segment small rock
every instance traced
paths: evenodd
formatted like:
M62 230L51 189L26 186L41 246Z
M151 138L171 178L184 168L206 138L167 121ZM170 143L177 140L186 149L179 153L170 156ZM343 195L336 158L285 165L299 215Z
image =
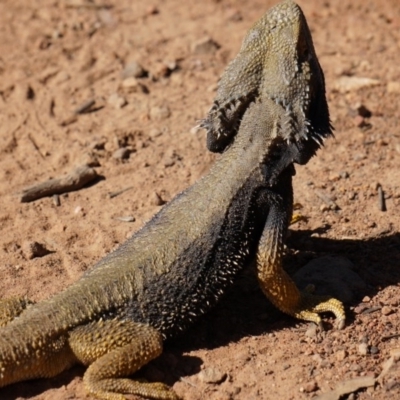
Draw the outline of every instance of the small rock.
M130 150L127 148L125 147L123 147L118 149L113 153L113 157L114 159L123 160L128 159L130 154Z
M54 194L52 197L53 204L58 207L59 206L61 205L60 196L58 194Z
M329 295L340 300L345 303L351 303L354 299L355 294L366 290L366 284L357 273L353 271L353 265L346 257L326 256L313 260L303 267L294 275L294 279L299 288L304 288L310 284L315 285L316 290L315 295Z
M155 107L157 106L150 108L150 115L151 119L158 120L162 120L168 118L171 114L170 110L167 106Z
M372 116L372 112L365 106L362 104L358 104L356 107L357 114L362 117L365 118L369 118Z
M398 361L400 358L400 348L393 348L395 349L390 349L389 354L390 352L390 356L394 357L395 361Z
M158 64L152 71L152 77L153 75L155 79L166 78L171 75L171 71L168 67L168 66L162 63L160 64Z
M80 213L83 217L85 215L85 211L84 210L81 206L77 206L76 208L75 206L74 213L74 214L79 215Z
M381 313L386 316L391 314L393 313L393 309L391 307L387 306L383 306L381 310Z
M358 364L354 363L356 364L352 364L349 369L351 370L349 371L358 372L362 371L362 367Z
M151 138L155 138L160 136L164 133L160 130L155 128L149 131L149 135Z
M115 217L115 219L123 222L135 222L135 217L131 216L122 216L120 217Z
M165 204L166 203L162 198L157 192L154 192L151 199L151 204L157 206L161 206Z
M397 81L387 82L387 92L390 93L394 93L399 94L400 92L400 82Z
M150 5L146 10L146 14L149 15L155 15L159 13L159 10L156 5Z
M195 54L208 54L213 53L220 48L220 45L211 38L210 37L206 37L206 38L201 39L192 44L192 52Z
M317 325L315 324L311 324L305 333L305 336L312 338L316 338L317 336Z
M348 76L342 76L335 81L334 84L335 89L342 93L358 90L362 88L375 86L380 84L379 80L364 77Z
M344 171L340 172L340 174L341 178L346 179L350 177L349 173L347 171Z
M363 303L369 303L371 300L372 299L368 296L364 296L364 298L362 300Z
M328 360L324 359L326 360L322 360L320 364L321 369L322 368L326 368L328 369L332 368L332 363Z
M341 179L341 175L337 173L334 173L330 175L328 179L330 181L335 182L340 180Z
M316 381L312 381L310 382L309 382L300 388L300 391L306 393L311 393L319 389L318 385Z
M131 61L126 64L121 74L122 79L124 80L128 78L139 78L147 76L147 72L139 63L135 61Z
M357 306L354 309L354 313L356 314L360 314L364 312L365 310L369 308L369 305L365 304L361 304Z
M46 255L51 253L44 245L35 241L25 241L22 246L22 251L26 258L30 260L38 257L42 257Z
M348 355L347 351L345 350L340 350L336 352L335 356L338 361L343 361Z
M118 93L112 93L107 100L108 104L117 109L121 109L122 108L127 104L127 100L123 97L117 94Z
M350 200L354 200L356 197L356 193L352 191L351 191L347 193L347 198Z
M370 352L371 354L375 354L379 353L379 349L375 346L371 346L370 348Z
M162 78L166 78L170 76L172 72L176 71L179 67L177 62L175 61L169 61L165 62L162 62L157 65L152 71L152 76L157 79Z
M81 159L80 165L87 165L90 167L98 167L101 165L97 157L93 154L89 153L85 153L81 158L80 161Z
M220 383L226 379L227 375L225 372L222 372L216 368L210 367L206 368L199 373L199 378L202 382L207 383L212 383L216 384Z
M320 206L320 210L321 212L325 212L330 210L330 206L326 204L324 204Z
M359 354L364 356L368 354L368 347L367 343L360 343L358 346L358 352Z
M366 126L366 122L363 116L357 115L356 117L355 115L353 122L354 120L354 125L359 128Z
M128 77L122 81L122 88L129 92L137 92L148 93L149 91L146 86L139 82L136 78L132 77Z

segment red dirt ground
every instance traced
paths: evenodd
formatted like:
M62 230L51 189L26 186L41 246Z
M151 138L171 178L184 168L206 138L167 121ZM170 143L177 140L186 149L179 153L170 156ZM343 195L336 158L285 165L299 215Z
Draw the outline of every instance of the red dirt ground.
M275 2L271 0L170 1L86 0L2 0L0 6L0 297L25 296L39 301L71 284L88 268L134 232L159 209L159 196L166 202L206 172L215 157L206 151L204 131L192 129L208 110L214 97L217 80L229 61L236 55L245 32ZM316 50L326 76L328 97L335 135L307 166L297 168L294 192L308 221L293 226L285 264L291 274L312 259L326 255L345 256L366 284L347 305L349 318L344 331L329 329L318 336L311 327L279 313L263 298L251 273L245 273L221 304L183 336L167 345L164 354L140 372L146 379L167 382L185 399L308 399L325 394L342 382L357 377L378 378L373 386L348 395L349 399L394 399L400 397L400 215L400 135L398 106L400 99L400 3L396 0L299 0L312 30ZM82 383L83 368L77 367L53 379L24 382L0 390L0 399L86 399ZM75 192L60 196L60 207L50 198L20 204L17 193L29 185L62 175L87 162L105 179ZM145 77L127 79L136 61L148 72ZM31 245L37 241L52 253L34 258ZM75 115L73 111L91 99L93 104L88 113ZM384 191L387 212L380 209L378 193L380 186ZM135 222L122 221L117 218L130 216ZM109 193L125 190L119 195L110 199ZM340 209L328 205L333 200Z

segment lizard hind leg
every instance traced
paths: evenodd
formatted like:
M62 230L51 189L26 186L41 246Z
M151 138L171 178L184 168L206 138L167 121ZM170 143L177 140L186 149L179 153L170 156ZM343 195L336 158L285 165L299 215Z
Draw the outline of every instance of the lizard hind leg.
M70 347L77 358L85 365L89 366L83 378L84 385L89 394L97 398L107 400L126 400L125 394L132 394L148 398L160 400L179 400L178 396L168 386L161 383L149 383L125 378L138 370L144 365L161 354L163 345L161 334L151 326L127 320L113 320L92 322L74 329L71 333L69 339Z
M325 296L318 296L311 294L311 290L307 289L303 292L300 292L293 281L285 271L282 266L282 261L284 249L284 240L291 211L289 204L290 196L280 196L271 192L268 194L270 207L266 223L261 237L259 243L259 247L257 253L257 274L259 283L262 290L267 297L277 308L286 313L300 319L314 322L322 328L322 322L319 314L325 312L332 312L336 318L336 325L338 329L342 329L345 324L345 313L343 305L339 300Z

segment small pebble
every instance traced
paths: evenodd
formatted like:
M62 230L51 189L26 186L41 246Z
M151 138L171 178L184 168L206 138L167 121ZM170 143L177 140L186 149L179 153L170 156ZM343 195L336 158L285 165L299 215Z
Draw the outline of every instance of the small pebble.
M54 194L52 197L53 204L58 207L59 206L61 205L60 196L58 194Z
M199 374L199 379L203 382L208 383L212 383L216 384L220 383L226 379L227 375L226 373L221 371L216 368L209 367L202 370Z
M108 104L117 109L121 109L122 108L127 104L127 100L123 97L117 94L118 93L112 93L107 100Z
M359 104L356 106L356 110L358 114L359 115L365 118L370 118L372 116L372 112L364 105L363 104Z
M348 354L346 350L341 350L337 351L335 356L338 361L343 361L348 355Z
M346 179L350 177L349 173L346 171L342 171L341 173L340 171L340 176L344 179Z
M166 203L157 192L154 192L151 199L151 204L156 206L160 206L165 204Z
M320 211L322 212L329 211L331 209L329 205L325 204L324 204L320 206Z
M312 338L316 338L317 336L317 326L316 324L311 324L305 333L305 336Z
M379 349L375 346L371 346L370 348L370 352L371 354L375 354L379 353Z
M387 83L387 92L389 93L393 93L400 94L400 82L396 81L392 81Z
M389 315L393 313L393 309L391 307L387 306L383 306L381 310L381 313L386 316L387 315Z
M340 180L341 179L341 175L337 173L333 173L335 174L331 174L328 179L329 179L329 181L335 182Z
M354 200L356 197L356 193L352 191L348 192L347 196L349 200Z
M123 222L135 222L135 217L131 216L122 216L120 217L115 217L115 219Z
M318 385L316 381L312 381L310 382L309 382L300 388L300 392L309 393L311 393L319 389Z
M123 160L128 159L130 154L130 150L128 148L124 147L117 149L113 154L113 158L119 160Z
M160 130L155 128L149 131L149 135L151 138L155 138L160 136L164 133Z
M147 76L147 71L136 61L130 61L132 62L128 62L123 70L121 75L123 80L124 80L128 78L139 78Z
M155 15L159 13L159 9L155 5L151 5L147 8L146 13L148 15Z
M162 120L168 118L171 114L170 109L166 106L161 106L159 107L155 106L150 109L150 115L151 119L156 120Z
M79 214L85 215L84 210L81 206L77 206L76 208L75 206L74 213L74 214L78 215Z
M364 356L368 354L368 345L365 343L360 343L358 346L358 352L359 354Z
M136 78L132 77L128 77L122 81L122 88L129 92L138 92L147 93L149 92L146 86L139 82Z
M400 358L400 348L393 348L395 349L390 349L390 356L394 357L395 361L398 361Z
M201 39L193 43L191 47L193 53L196 54L208 54L213 53L221 47L220 45L211 38L210 37L206 37L206 38Z

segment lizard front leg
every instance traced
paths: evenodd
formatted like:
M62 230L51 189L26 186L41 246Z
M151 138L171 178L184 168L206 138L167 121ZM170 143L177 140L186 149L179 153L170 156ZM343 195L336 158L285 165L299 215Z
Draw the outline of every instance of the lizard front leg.
M88 393L100 399L109 400L125 400L124 394L133 394L148 398L160 400L179 400L178 396L168 386L161 383L147 383L125 378L134 373L147 363L161 354L163 346L161 334L149 325L138 323L128 320L115 320L97 321L76 328L70 333L69 342L71 349L80 362L89 366L84 376L83 381Z
M282 311L297 318L308 321L312 321L322 327L322 323L319 314L328 311L333 313L337 320L337 327L340 329L344 327L345 321L345 313L343 305L340 301L334 298L323 296L315 296L308 292L300 292L292 280L282 267L282 258L284 250L284 241L291 212L291 206L286 205L284 199L281 195L268 190L266 194L268 198L269 210L267 220L259 243L257 255L257 273L259 283L263 292L272 303Z

